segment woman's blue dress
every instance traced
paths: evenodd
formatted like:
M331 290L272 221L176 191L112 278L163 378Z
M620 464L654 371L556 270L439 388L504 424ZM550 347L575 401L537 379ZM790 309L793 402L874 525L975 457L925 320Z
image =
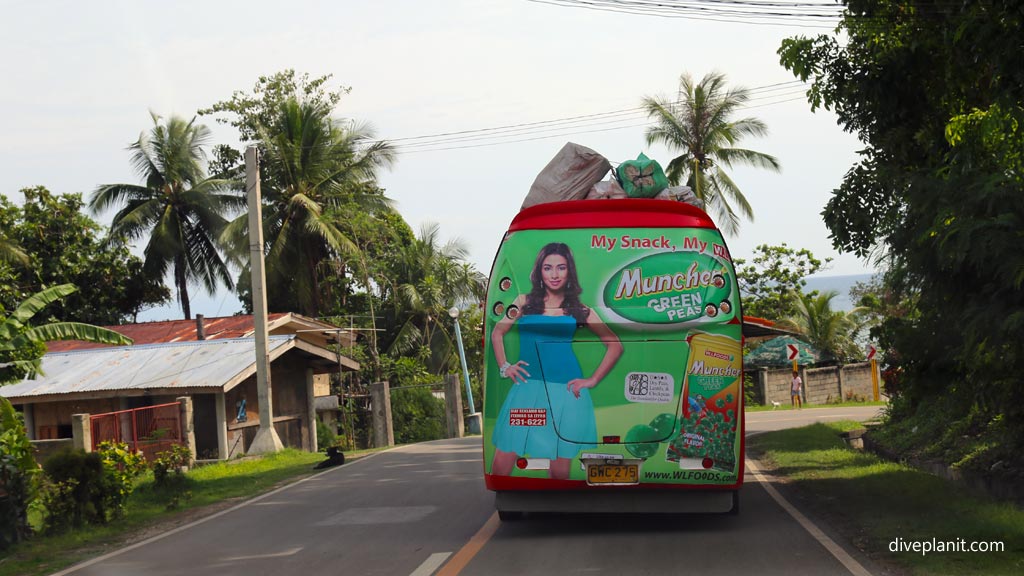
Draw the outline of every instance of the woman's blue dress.
M533 458L574 458L582 449L595 448L597 435L593 404L588 389L582 389L578 399L568 388L568 382L583 375L571 346L577 325L576 318L569 316L524 315L517 322L520 344L520 359L529 363L525 368L530 375L526 382L513 384L502 406L495 429L494 444L499 450ZM510 418L512 409L547 409L545 426L510 426Z

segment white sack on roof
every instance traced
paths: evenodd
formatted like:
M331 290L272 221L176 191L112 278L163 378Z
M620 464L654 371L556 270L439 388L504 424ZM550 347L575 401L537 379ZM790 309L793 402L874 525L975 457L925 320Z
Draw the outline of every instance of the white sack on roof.
M611 168L610 162L596 151L569 141L538 175L521 207L523 209L539 204L552 202L583 199L594 185L599 182Z
M679 201L687 203L703 210L704 208L703 204L695 195L691 188L687 186L677 186L667 188L659 193L655 198L658 199Z

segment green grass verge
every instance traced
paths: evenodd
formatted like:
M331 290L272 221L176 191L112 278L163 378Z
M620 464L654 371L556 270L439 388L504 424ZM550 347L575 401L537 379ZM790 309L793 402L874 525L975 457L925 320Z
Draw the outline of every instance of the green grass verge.
M220 503L226 506L257 496L285 483L293 482L318 472L313 466L325 458L324 454L287 449L279 453L260 457L249 457L200 467L189 471L173 487L156 488L150 473L140 477L128 503L125 517L103 526L88 526L65 534L46 536L38 534L31 539L0 553L0 576L40 576L53 573L74 564L113 551L142 534L157 535L165 523L186 522L195 517L198 509ZM383 449L345 452L348 462ZM41 516L36 512L29 517L37 530L41 523Z
M866 402L854 402L849 402L835 403L816 405L803 405L804 409L834 408L841 407L855 407L884 406L888 404L883 401L876 402L872 401ZM785 403L776 409L771 406L748 405L744 408L746 412L752 412L790 410L796 409L788 403Z
M838 434L861 426L854 422L838 422L756 435L748 444L751 454L760 458L778 475L788 479L788 487L795 491L801 507L807 507L849 538L856 546L881 563L895 564L913 574L969 574L1016 575L1024 573L1024 512L1011 504L1001 503L975 495L959 485L900 464L884 461L872 454L846 448ZM891 552L890 547L897 537L906 542L953 542L962 539L968 542L1004 542L1004 552Z

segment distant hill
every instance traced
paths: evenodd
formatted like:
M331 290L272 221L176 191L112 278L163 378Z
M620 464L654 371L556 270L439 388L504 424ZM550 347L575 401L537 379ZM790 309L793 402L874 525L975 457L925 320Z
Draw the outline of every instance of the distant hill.
M849 296L849 292L852 287L859 282L869 282L873 276L872 274L860 274L856 275L830 276L810 277L806 279L805 293L816 290L821 293L832 290L838 292L837 297L833 299L833 309L847 311L854 309L854 305Z

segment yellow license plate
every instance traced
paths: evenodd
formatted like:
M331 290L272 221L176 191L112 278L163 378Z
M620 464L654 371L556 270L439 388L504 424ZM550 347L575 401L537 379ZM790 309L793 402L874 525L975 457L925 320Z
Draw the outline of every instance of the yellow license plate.
M589 484L634 484L638 483L638 465L634 464L592 464L587 467L587 480Z

